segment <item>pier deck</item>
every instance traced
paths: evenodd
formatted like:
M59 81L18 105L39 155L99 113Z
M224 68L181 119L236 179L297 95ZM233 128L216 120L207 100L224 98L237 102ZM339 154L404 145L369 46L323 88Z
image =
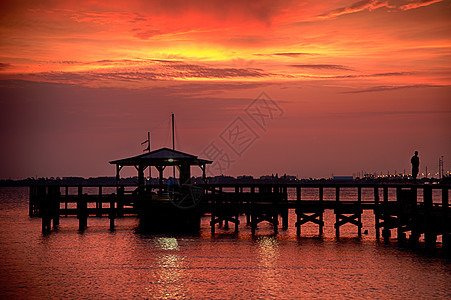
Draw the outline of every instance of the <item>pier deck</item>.
M311 222L318 225L318 234L322 235L324 225L323 214L325 210L333 210L336 217L335 226L337 238L340 234L340 227L345 224L352 224L356 226L360 237L362 225L361 216L364 209L374 211L375 218L376 236L389 240L392 229L397 229L397 238L399 242L407 241L407 232L411 244L416 244L422 234L427 245L434 248L438 234L442 236L443 247L450 249L451 218L449 204L450 185L426 184L327 183L303 184L210 184L194 186L197 191L202 190L201 198L187 206L184 199L175 201L169 192L161 193L161 185L145 186L31 186L29 213L31 217L42 217L42 229L44 233L50 232L52 220L54 227L59 225L59 219L63 216L78 216L80 231L86 227L88 216L108 217L110 221L110 228L114 230L114 219L126 216L138 216L143 223L148 223L150 227L169 226L173 229L182 228L199 229L201 217L207 215L211 217L211 232L215 233L215 228L219 223L228 228L229 222L235 224L235 232L239 230L239 215L246 215L247 225L251 226L253 235L260 221L272 223L276 234L279 228L279 219L283 229L288 227L288 211L295 210L297 235L301 235L301 225Z

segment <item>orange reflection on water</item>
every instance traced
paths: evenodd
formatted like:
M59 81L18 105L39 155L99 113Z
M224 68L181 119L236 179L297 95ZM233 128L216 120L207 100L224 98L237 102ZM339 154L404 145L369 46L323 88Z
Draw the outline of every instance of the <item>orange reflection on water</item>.
M177 239L169 237L156 238L156 242L163 252L156 258L157 271L157 282L160 287L157 291L157 294L151 296L160 299L180 299L186 297L186 293L189 288L186 284L189 280L189 276L187 276L184 257L176 253L180 250Z
M280 289L280 272L278 271L279 249L278 242L276 238L271 236L262 237L257 241L258 247L258 251L259 255L258 260L258 275L261 288L270 298L272 294L273 295L278 294L278 290Z

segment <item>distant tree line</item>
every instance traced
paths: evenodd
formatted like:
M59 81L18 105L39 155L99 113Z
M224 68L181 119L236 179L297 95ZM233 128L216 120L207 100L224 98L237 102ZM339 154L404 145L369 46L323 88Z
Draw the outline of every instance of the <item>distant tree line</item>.
M17 180L7 179L0 180L0 186L7 186L11 187L18 186L44 185L91 186L112 186L116 185L116 177L92 177L88 178L78 177L63 177L29 178ZM322 178L318 179L310 178L299 179L295 176L285 175L279 177L276 173L276 175L267 175L256 178L246 175L235 177L223 175L207 177L207 183L214 184L229 184L240 183L247 184L270 183L322 183L341 181L339 178ZM412 181L406 176L404 177L373 177L355 178L347 179L347 182L382 183L407 183ZM424 178L419 180L419 183L436 183L451 184L451 177L445 177L440 180L432 178ZM137 185L138 177L120 178L120 185ZM202 178L200 177L191 177L191 184L202 184ZM159 178L151 178L151 181L146 184L159 184ZM162 183L167 184L168 179L164 178Z

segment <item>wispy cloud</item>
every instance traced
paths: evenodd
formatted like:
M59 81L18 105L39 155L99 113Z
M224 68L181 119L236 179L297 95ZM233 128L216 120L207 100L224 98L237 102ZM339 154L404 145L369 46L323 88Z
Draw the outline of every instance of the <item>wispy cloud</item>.
M306 69L316 69L323 70L327 69L328 70L353 70L353 69L342 65L326 64L293 64L288 66L292 67Z
M367 78L382 77L401 76L405 76L415 74L411 72L388 72L386 73L362 74L358 74L338 75L293 75L293 77L298 77L310 79L346 79ZM332 69L342 70L341 69L335 68L323 68L327 70ZM313 69L322 69L318 67ZM348 69L343 69L346 70Z
M382 73L366 74L346 75L331 76L333 77L331 78L338 78L336 79L343 78L359 78L378 77L382 77L401 76L411 75L414 73L410 72L385 72L387 73Z
M341 93L348 94L364 93L373 92L389 91L396 90L405 89L426 88L435 88L444 87L448 87L450 86L438 85L417 84L416 85L412 85L394 86L377 86L365 89L356 90L343 92Z
M428 6L435 3L441 2L444 0L416 0L418 1L413 1L407 4L403 5L398 8L401 10L408 10L415 9L421 7Z
M359 12L366 10L373 10L381 7L388 6L388 5L387 1L366 0L362 0L352 4L349 6L336 9L320 15L318 16L320 19L324 19L333 18L343 15Z
M88 61L68 61L64 60L52 61L39 61L39 63L46 63L66 65L78 65L82 66L87 65L92 66L90 65L111 66L137 66L150 65L156 63L162 63L166 64L173 63L177 64L182 62L181 60L159 59L145 59L137 58L135 59L104 59Z
M101 83L106 81L135 82L162 80L204 79L220 79L243 78L259 78L271 75L265 72L261 69L253 68L246 68L214 67L202 65L185 63L178 61L173 61L157 60L155 61L145 61L146 65L127 68L122 68L100 69L92 71L80 71L42 72L30 74L19 74L19 78L31 80L80 84L89 84L93 82ZM101 64L102 62L109 65L118 61L102 60L91 63ZM121 63L128 63L128 60L119 61Z
M262 54L256 53L258 54L252 54L255 56L278 56L295 57L311 55L317 55L316 53L298 52L278 52L276 53Z
M222 78L245 77L263 77L268 75L262 69L252 68L220 68L198 65L192 64L180 63L178 64L169 65L169 66L179 72L179 76L183 78L191 77L198 78Z
M352 4L348 6L339 8L322 14L317 17L320 19L326 19L338 17L343 15L355 13L365 11L371 11L376 9L385 7L394 10L399 10L404 11L414 9L421 7L428 6L437 3L445 1L443 0L416 0L410 1L407 4L391 3L391 1L381 0L361 0Z
M140 31L135 34L134 36L138 38L143 39L145 40L150 38L153 37L159 36L163 34L163 32L159 30L150 29L148 30Z

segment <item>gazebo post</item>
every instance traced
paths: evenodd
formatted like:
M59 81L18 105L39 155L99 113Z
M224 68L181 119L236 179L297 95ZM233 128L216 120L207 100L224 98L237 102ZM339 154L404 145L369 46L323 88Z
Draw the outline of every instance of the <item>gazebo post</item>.
M180 165L180 185L184 184L189 183L190 177L190 165L186 163L184 163Z
M138 165L137 169L138 171L138 186L140 187L144 186L145 181L144 178L144 166L142 165Z
M123 167L119 164L117 164L116 167L116 186L119 186L120 180L120 171L122 168Z
M163 191L163 172L165 168L164 166L155 166L157 169L159 173L159 193L161 194Z
M202 183L205 184L206 182L206 164L202 164L200 165L199 165L202 170Z

